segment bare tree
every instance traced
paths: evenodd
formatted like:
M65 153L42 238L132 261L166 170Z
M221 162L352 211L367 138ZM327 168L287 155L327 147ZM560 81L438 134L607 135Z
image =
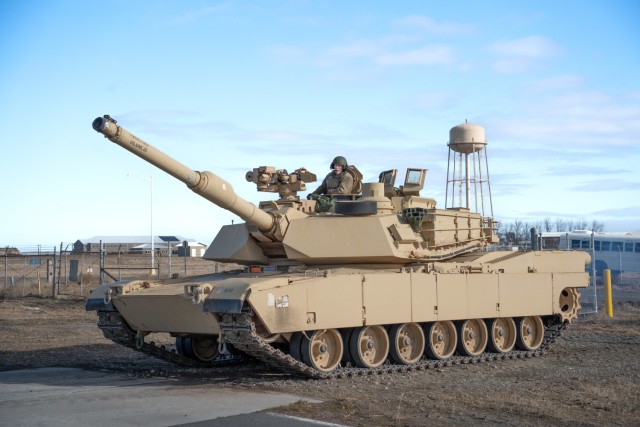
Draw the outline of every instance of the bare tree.
M541 232L548 232L552 231L561 232L565 232L579 229L582 230L604 231L605 225L601 222L594 219L591 223L591 228L589 228L589 222L583 219L577 220L565 220L561 218L556 218L552 221L549 217L544 219L533 222L527 222L520 220L515 220L510 223L499 223L497 232L502 242L507 245L520 245L530 241L530 229L535 228Z
M588 228L588 224L586 220L582 219L575 221L574 224L575 230L587 230Z
M543 221L539 220L538 220L533 224L533 228L534 226L538 232L542 232L543 230L544 225Z

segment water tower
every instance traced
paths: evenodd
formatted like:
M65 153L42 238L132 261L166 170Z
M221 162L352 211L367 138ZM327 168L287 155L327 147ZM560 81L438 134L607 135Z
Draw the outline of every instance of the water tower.
M486 150L487 143L485 139L485 131L483 127L474 124L464 123L450 129L449 154L447 172L447 183L445 203L445 207L454 209L461 208L472 209L472 198L474 202L475 211L483 216L493 217L490 183ZM489 216L485 211L485 196L488 196L489 208Z

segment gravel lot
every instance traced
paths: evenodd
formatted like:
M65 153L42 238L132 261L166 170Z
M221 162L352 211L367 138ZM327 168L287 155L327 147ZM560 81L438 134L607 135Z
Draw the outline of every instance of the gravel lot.
M55 300L33 296L19 297L0 291L0 371L37 367L80 367L92 370L105 369L137 376L164 376L188 383L199 383L264 391L286 392L325 400L321 404L298 403L277 411L354 426L388 425L397 426L446 425L561 425L640 425L640 302L640 286L615 290L615 316L611 320L601 311L596 315L583 316L569 328L544 357L466 365L406 374L371 376L334 380L307 380L280 374L259 363L249 363L212 369L180 368L117 345L106 339L95 325L95 313L84 311L84 301L78 297L68 297Z

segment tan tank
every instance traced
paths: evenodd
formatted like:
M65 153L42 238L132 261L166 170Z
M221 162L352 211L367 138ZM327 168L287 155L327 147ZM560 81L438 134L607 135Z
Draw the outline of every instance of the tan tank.
M191 190L247 222L223 226L203 257L209 260L245 265L245 270L187 278L118 282L98 287L89 296L86 309L98 311L100 327L115 341L180 363L185 355L204 364L226 359L225 344L288 372L319 378L405 370L542 354L565 325L576 319L580 306L578 288L588 287L588 254L576 251L491 251L497 241L494 220L464 208L437 209L435 199L420 196L427 170L408 168L403 186L394 187L396 170L383 171L377 183L362 183L362 193L337 202L333 213L315 213L315 200L301 199L296 192L307 190L305 184L317 178L303 167L291 173L270 167L257 167L245 175L261 191L279 193L280 198L257 206L238 197L229 183L210 172L197 172L177 162L104 116L93 121L93 128L112 141L185 183ZM175 336L177 354L144 341L151 332Z

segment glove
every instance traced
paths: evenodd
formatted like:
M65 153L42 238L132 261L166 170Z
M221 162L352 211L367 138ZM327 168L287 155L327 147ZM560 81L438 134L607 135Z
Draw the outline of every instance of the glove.
M311 193L307 195L307 200L318 200L316 199L320 196L317 194Z

